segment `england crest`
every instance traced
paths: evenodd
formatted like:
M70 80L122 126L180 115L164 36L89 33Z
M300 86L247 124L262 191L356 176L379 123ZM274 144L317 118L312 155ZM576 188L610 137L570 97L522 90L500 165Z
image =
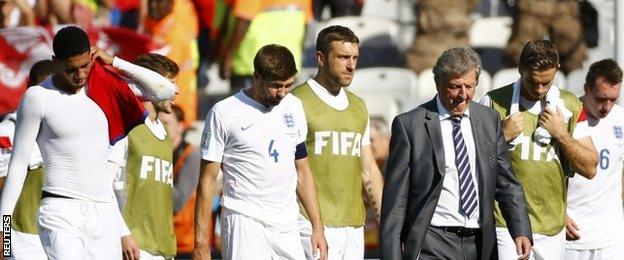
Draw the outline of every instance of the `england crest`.
M622 139L624 136L624 131L622 130L622 126L613 126L613 130L614 136L618 139Z
M286 113L288 114L283 114L283 117L285 125L289 128L293 128L295 125L294 118L292 113Z

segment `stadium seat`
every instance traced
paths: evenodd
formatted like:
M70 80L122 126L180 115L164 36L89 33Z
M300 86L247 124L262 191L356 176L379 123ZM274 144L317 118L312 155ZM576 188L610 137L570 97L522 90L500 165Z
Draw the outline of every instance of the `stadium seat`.
M513 83L519 79L520 75L517 68L509 68L505 69L502 69L495 73L492 79L492 89L494 89L505 86L509 84Z
M405 60L400 49L401 39L399 36L400 27L398 22L386 18L374 17L347 16L341 17L333 18L321 24L317 27L319 31L331 25L339 25L347 27L354 31L360 41L360 55L358 61L358 68L375 67L404 67Z
M472 100L480 100L492 87L492 78L490 74L487 71L483 70L480 75L479 78L478 85L476 89L475 95Z
M573 71L568 74L567 79L567 83L566 88L569 92L570 91L578 96L580 96L584 94L584 89L583 89L587 72L588 71L583 69L579 69Z
M509 17L483 17L475 20L470 31L470 45L473 47L477 47L505 48L508 40L511 34L511 27L513 20Z
M401 0L365 0L362 10L361 16L366 17L381 17L390 19L398 21L400 18L400 4Z
M414 90L416 90L417 80L416 74L410 70L402 68L390 68L380 67L378 68L368 68L356 70L354 78L349 89L359 95L388 95L399 101L415 96Z
M431 69L426 69L419 74L418 79L418 85L416 93L417 100L421 103L429 100L433 98L437 93L434 77L433 73Z
M471 28L469 36L470 38L470 45L481 57L484 69L490 72L494 73L505 67L503 52L511 33L511 29L512 19L508 17L487 17L476 19Z
M360 96L364 101L367 107L370 116L375 118L375 116L384 118L385 121L389 123L393 121L394 117L399 114L399 105L397 101L390 95L380 94L374 95L366 94Z

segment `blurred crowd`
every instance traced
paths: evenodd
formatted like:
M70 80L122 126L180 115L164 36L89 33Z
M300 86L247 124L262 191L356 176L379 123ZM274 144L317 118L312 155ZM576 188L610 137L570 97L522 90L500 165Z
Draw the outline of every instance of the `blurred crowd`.
M325 19L343 16L360 16L366 4L375 0L53 0L0 0L1 28L24 26L53 26L67 24L75 24L83 28L96 27L122 27L147 35L160 47L157 51L177 63L180 71L175 79L179 93L176 98L176 112L173 117L165 120L182 121L184 125L170 127L176 141L173 161L186 161L187 155L198 168L199 160L183 139L185 129L192 129L192 123L203 119L214 99L208 97L204 88L210 88L212 79L207 79L206 69L218 67L218 77L229 82L229 95L251 86L253 77L253 57L262 46L273 43L285 46L292 52L299 70L304 66L304 59L315 59L306 55L306 44L311 26ZM499 1L505 12L513 18L510 39L502 54L504 61L501 66L516 67L516 59L527 42L548 37L557 45L561 59L561 71L565 73L582 68L588 57L588 43L585 37L578 0L517 0L513 1ZM453 47L470 47L469 32L477 12L485 1L475 0L406 0L413 11L415 31L412 44L402 51L399 65L419 73L432 67L442 52ZM194 204L198 170L192 166L188 172L196 178L183 186L187 190L182 201L175 199L176 223L178 239L178 253L187 254L192 251L192 211ZM389 124L384 118L371 117L371 146L380 169L384 169L390 139ZM377 223L370 213L365 230L367 249L378 250ZM217 233L217 239L212 239L218 253L219 241ZM374 56L384 56L380 52Z

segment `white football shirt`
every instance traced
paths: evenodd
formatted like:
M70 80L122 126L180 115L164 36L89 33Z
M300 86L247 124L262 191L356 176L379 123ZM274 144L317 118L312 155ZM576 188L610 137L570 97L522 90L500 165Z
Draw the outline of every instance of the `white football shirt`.
M307 133L307 125L301 101L289 93L276 107L268 108L247 96L244 92L240 92L216 104L207 116L201 142L201 158L208 161L220 162L224 178L224 186L222 206L228 209L250 217L269 225L282 228L296 227L299 210L296 198L297 173L295 167L295 153L297 144L304 143Z
M566 248L582 250L589 249L596 249L624 243L624 212L622 206L622 171L624 155L624 109L616 104L610 113L603 119L588 118L592 140L599 157L599 163L597 169L597 173L593 179L589 180L579 175L575 176L569 180L567 213L578 225L581 238L576 241L566 241Z

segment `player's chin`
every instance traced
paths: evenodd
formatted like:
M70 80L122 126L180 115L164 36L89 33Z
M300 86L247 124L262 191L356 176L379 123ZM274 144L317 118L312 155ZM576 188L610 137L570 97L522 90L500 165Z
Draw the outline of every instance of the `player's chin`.
M280 103L282 99L273 99L275 100L270 100L270 105L272 106L276 106L280 104L278 103Z

